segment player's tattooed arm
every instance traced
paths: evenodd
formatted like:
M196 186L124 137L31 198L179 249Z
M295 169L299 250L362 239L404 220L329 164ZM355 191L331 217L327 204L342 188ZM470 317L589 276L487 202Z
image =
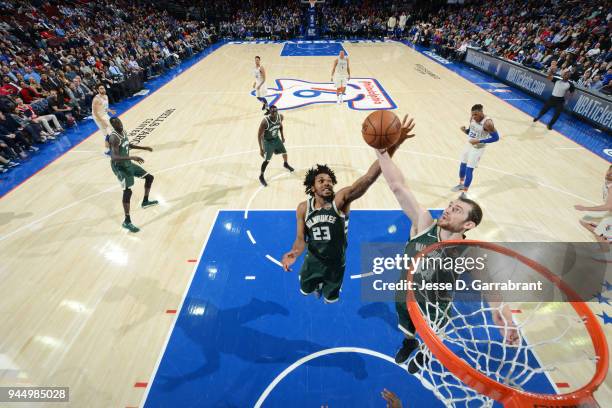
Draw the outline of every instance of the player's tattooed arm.
M279 129L281 137L281 141L284 143L285 143L285 139L283 125L283 115L279 114L280 118L280 127Z
M263 138L264 132L266 128L266 121L264 118L260 124L258 131L258 137L257 135L260 152L260 156L264 158L263 142Z
M364 195L370 186L375 182L382 172L380 164L377 159L370 167L365 175L361 177L350 186L342 189L337 193L335 198L337 207L343 212L346 213L350 210L350 203ZM399 140L395 145L387 149L386 153L391 157L406 139L413 137L415 135L411 133L415 126L414 120L405 115L402 124L402 128Z
M301 202L297 208L296 215L297 221L296 234L296 238L290 251L284 254L282 260L282 264L285 271L292 271L291 267L304 250L306 245L305 236L305 224L306 206L306 202Z

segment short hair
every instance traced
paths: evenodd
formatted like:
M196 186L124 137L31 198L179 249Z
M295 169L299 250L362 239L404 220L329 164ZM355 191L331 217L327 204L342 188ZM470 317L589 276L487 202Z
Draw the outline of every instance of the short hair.
M459 196L459 200L471 206L471 208L468 214L466 221L470 221L474 222L477 227L481 223L483 216L483 212L480 206L474 201L468 198Z
M483 111L483 105L481 104L476 104L472 106L471 111Z
M337 180L334 171L326 165L317 164L316 166L309 169L306 173L304 181L305 191L307 195L313 196L311 189L314 185L316 177L320 174L325 174L329 175L332 180L333 185L337 184Z
M261 59L260 56L255 56L255 59Z
M102 83L97 83L95 87L96 91L97 89L98 91L99 87L103 87L105 88L104 84Z
M111 117L109 121L109 122L113 128L113 129L117 130L116 129L115 125L118 124L122 124L121 120L117 117Z

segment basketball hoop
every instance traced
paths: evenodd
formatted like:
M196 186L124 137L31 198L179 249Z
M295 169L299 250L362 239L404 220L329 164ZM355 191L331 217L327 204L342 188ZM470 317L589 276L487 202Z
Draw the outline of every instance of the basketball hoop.
M451 301L446 309L437 302L423 301L422 292L415 297L415 290L407 290L407 308L415 328L424 343L419 346L420 362L413 355L409 361L417 365L420 372L418 377L425 387L431 390L447 407L472 406L477 401L482 406L491 407L494 399L508 408L543 407L599 407L592 395L604 381L608 371L609 359L607 342L602 329L592 311L565 282L546 267L510 249L497 244L470 240L455 240L435 243L426 248L413 259L413 266L418 258L424 263L425 256L433 257L453 246L463 246L486 251L531 271L550 282L569 299L568 304L578 316L568 316L568 328L559 336L531 345L521 341L523 335L521 331L526 321L517 325L519 344L514 346L506 345L503 336L501 344L490 337L484 341L473 334L474 330L502 329L505 334L510 326L507 321L503 327L488 323L487 316L495 310L485 300L471 306L480 309L466 315L458 310L460 302ZM571 330L586 330L591 340L595 356L587 359L595 362L594 375L587 384L572 392L564 394L542 394L526 391L523 387L534 375L551 371L557 366L535 368L517 356L524 355L527 361L529 355L535 356L535 347L548 346L562 343L570 329L571 324L575 325ZM479 314L484 321L482 325L473 325L468 319ZM407 282L412 282L416 273L423 269L411 269L407 274ZM491 353L492 347L498 347L502 353ZM497 366L506 366L502 374ZM546 305L551 302L539 302ZM488 343L486 349L482 343ZM441 320L440 313L445 315ZM504 306L503 301L499 310Z

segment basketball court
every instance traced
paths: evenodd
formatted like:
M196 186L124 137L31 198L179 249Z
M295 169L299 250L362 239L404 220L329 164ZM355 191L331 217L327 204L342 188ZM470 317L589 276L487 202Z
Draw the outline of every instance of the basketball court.
M531 120L541 104L468 68L453 69L401 42L349 41L340 43L229 42L175 71L167 84L157 83L150 93L117 109L129 134L155 151L142 153L143 167L156 177L150 196L161 204L145 210L132 203L131 218L141 231L135 235L122 230L121 189L103 152L103 139L93 126L82 125L81 143L67 142L55 159L20 185L9 185L0 202L0 241L1 265L0 314L4 331L0 351L0 385L70 386L70 406L95 407L238 406L384 406L379 392L385 387L397 393L407 407L444 406L421 382L392 360L401 338L392 304L361 300L359 252L361 242L406 242L411 226L382 178L351 206L346 273L340 303L329 305L298 293L299 260L292 272L284 272L279 262L295 238L295 206L305 198L302 183L305 170L320 162L334 168L341 188L362 175L377 156L361 137L361 121L374 109L391 109L400 117L407 113L416 120L416 137L405 142L394 157L420 202L436 216L457 195L449 190L456 184L459 159L466 138L458 128L468 123L471 106L480 102L500 133L501 141L489 147L476 171L470 194L484 209L484 220L468 238L481 241L588 242L592 237L579 226L574 204L599 205L602 181L610 161L571 140L588 135L612 149L612 142L564 113L557 132ZM256 133L263 114L251 90L254 55L259 55L267 73L268 94L284 115L286 146L295 173L288 173L275 155L267 169L268 188L259 184L260 157ZM593 361L560 365L556 371L537 374L528 383L532 392L563 393L580 388L594 376ZM583 332L537 353L533 365L544 364L592 348L589 337ZM350 55L351 78L345 103L337 106L330 76L334 57L341 48ZM589 305L612 344L609 283ZM612 383L609 377L595 394L602 407L612 401ZM545 315L566 306L553 305L539 316L544 331L556 329ZM143 193L141 180L135 181L133 203L139 203ZM516 319L528 308L518 304Z

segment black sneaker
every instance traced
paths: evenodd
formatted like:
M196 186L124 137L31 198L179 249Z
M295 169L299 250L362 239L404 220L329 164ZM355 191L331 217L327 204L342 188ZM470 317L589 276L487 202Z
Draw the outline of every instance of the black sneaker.
M265 181L264 176L262 173L259 177L259 180L261 184L265 187L267 186L267 182Z
M408 366L408 371L410 374L414 374L418 372L423 368L425 364L427 359L422 351L418 351L414 357L409 363Z
M284 167L290 171L290 172L294 172L294 168L290 166L286 161L284 164Z
M536 117L534 119L533 117L533 122L536 122L540 119Z
M547 127L549 130L552 130L552 125L550 124L548 124Z
M416 339L404 339L401 348L397 352L395 357L395 361L397 364L401 364L405 363L408 359L411 353L417 348L419 344Z

